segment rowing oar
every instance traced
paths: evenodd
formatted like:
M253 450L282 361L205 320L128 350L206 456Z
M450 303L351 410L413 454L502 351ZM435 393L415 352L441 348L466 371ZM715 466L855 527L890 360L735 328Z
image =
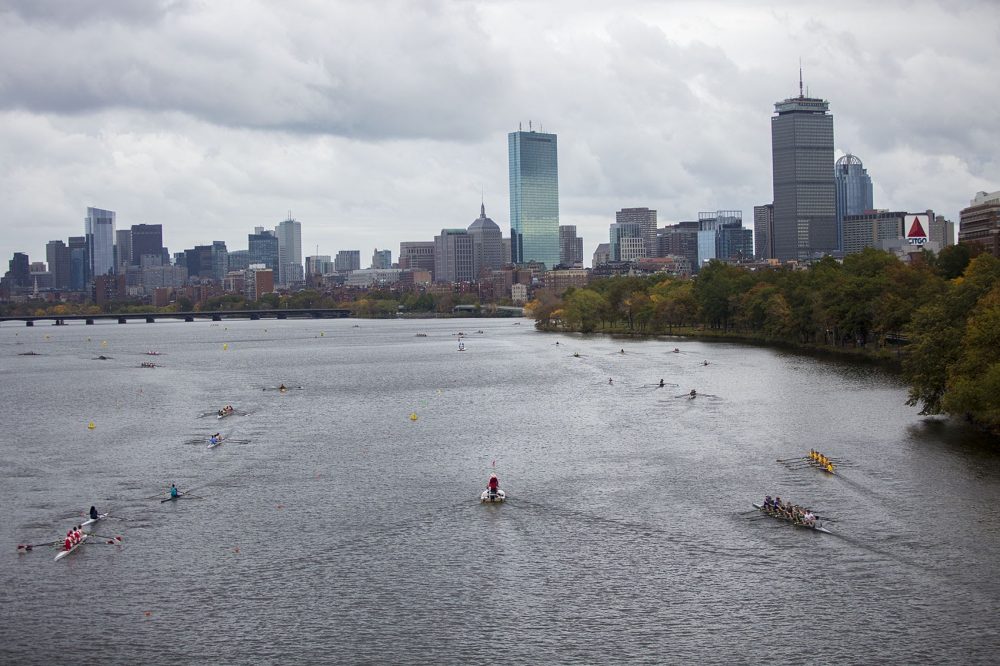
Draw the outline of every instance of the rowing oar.
M29 552L33 550L33 548L43 546L55 546L61 543L61 541L54 541L50 542L36 544L17 544L17 550L19 551L24 550L25 552Z
M123 537L119 536L100 535L91 533L89 536L95 537L103 539L107 539L107 544L112 545L118 545L123 541Z

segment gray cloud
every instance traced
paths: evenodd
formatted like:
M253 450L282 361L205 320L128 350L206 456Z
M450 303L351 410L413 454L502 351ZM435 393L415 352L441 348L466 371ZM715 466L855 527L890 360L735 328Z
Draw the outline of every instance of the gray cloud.
M5 221L0 253L22 250L41 258L46 240L79 234L87 204L118 210L120 223L161 222L172 250L218 238L239 249L252 225L277 223L290 208L303 225L306 252L389 247L396 251L399 241L431 238L442 227L471 223L484 188L488 214L508 228L506 133L523 121L558 133L562 221L580 226L588 253L605 238L615 210L625 206L652 206L663 221L690 219L703 209L738 208L749 222L753 205L771 201L770 119L774 102L797 93L797 59L802 56L811 93L831 100L838 149L860 155L876 183L877 207L940 211L954 218L977 189L999 189L1000 113L991 68L1000 52L999 11L992 3L841 3L837 12L812 13L809 3L780 3L766 9L722 3L452 2L303 2L105 3L1 2L0 19L0 210Z

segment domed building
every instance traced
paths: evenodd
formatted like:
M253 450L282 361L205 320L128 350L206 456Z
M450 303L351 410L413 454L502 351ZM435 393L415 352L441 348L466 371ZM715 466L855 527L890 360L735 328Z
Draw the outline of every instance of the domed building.
M502 235L500 227L491 219L485 215L485 204L481 204L481 215L468 227L468 232L473 238L473 269L474 279L478 280L483 270L491 271L500 269L503 264Z

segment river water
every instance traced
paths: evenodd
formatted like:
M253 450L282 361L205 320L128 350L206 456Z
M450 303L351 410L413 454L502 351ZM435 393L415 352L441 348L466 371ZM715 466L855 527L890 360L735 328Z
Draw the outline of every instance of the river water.
M1000 454L989 441L958 425L922 417L904 404L906 387L880 369L747 346L673 339L643 341L537 333L528 320L328 321L0 326L0 392L4 422L0 475L5 519L0 526L0 657L4 662L227 663L998 663L1000 589ZM95 533L125 538L122 545L91 544L54 564L52 548L19 553L17 544L52 541L93 504L121 519L100 522ZM828 516L831 535L795 528L752 511L765 493L780 495ZM802 457L811 447L845 461L835 476L776 460ZM494 469L510 499L504 505L481 505L477 498ZM161 504L172 481L195 498ZM241 413L220 421L211 412L230 403ZM209 451L206 438L217 430L231 439ZM465 352L457 352L459 330L467 332ZM293 391L262 390L283 383Z

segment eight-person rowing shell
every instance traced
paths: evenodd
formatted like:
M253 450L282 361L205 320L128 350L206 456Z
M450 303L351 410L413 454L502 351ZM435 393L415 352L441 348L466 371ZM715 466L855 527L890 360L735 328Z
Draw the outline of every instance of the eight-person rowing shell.
M830 532L817 522L816 516L810 509L804 508L787 501L783 502L777 495L773 500L768 494L762 505L754 504L754 506L767 515L779 519L789 521L794 525L828 533Z

